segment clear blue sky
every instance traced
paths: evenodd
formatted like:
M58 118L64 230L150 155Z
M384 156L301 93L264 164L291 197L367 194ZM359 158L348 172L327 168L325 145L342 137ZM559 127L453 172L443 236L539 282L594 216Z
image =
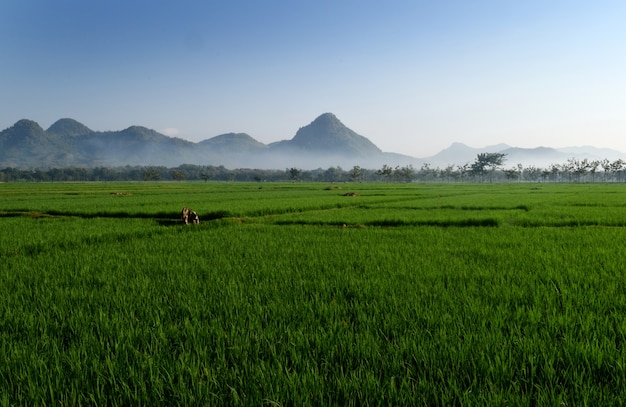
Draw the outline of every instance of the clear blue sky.
M518 147L592 145L626 151L626 1L529 0L525 1L410 0L406 1L330 0L301 1L291 0L239 1L185 0L5 0L0 3L0 130L26 117L46 128L59 118L71 117L96 130L120 130L131 125L140 125L196 142L227 132L245 132L264 143L293 138L297 130L325 112L335 113L343 123L385 150L425 158L458 141L477 148L502 142Z

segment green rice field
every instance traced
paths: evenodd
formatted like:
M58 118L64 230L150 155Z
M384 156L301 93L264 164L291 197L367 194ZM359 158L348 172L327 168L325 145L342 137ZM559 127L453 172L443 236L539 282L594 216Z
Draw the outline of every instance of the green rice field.
M626 404L626 184L364 184L171 182L95 183L0 183L0 406L157 406L273 406L368 405L397 406L620 406ZM200 225L182 225L179 214L184 205L198 212Z

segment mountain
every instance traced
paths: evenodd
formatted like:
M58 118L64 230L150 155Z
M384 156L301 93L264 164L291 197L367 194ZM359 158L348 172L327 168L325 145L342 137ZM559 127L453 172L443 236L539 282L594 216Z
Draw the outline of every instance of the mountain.
M455 142L445 149L433 156L424 159L433 166L445 166L449 164L461 164L473 161L477 154L482 150L473 148L461 143Z
M546 168L553 164L561 164L572 158L578 159L599 160L605 159L614 160L620 158L624 158L624 154L616 150L591 147L592 146L578 147L552 148L548 147L524 148L512 147L505 144L501 144L477 148L470 147L462 143L453 143L452 145L433 156L422 159L434 167L444 167L448 165L461 165L467 163L471 163L475 161L477 154L486 152L493 153L502 153L506 154L504 167L511 167L521 164L525 166L535 166L541 168Z
M57 121L45 131L49 134L70 137L74 137L88 134L93 133L93 131L81 123L75 120L67 118L65 118Z
M507 155L506 158L505 166L513 166L522 163L527 166L531 165L542 168L546 168L553 164L566 162L566 160L572 157L553 148L544 147L528 148L522 148L513 147L498 151Z
M434 156L420 159L396 153L384 152L368 139L348 128L333 113L324 113L307 125L298 129L293 138L265 145L244 132L222 134L196 143L178 138L166 136L154 130L140 126L132 126L120 131L94 131L78 121L68 118L58 120L46 130L32 120L22 119L0 133L0 168L44 168L78 166L104 166L153 165L173 167L185 164L224 166L230 168L279 169L295 167L302 169L337 167L348 169L354 166L371 169L380 169L384 164L393 167L411 165L418 169L426 162L432 167L444 168L449 165L461 165L474 162L478 153L499 152L506 154L505 168L510 168L520 163L526 166L532 165L544 168L552 164L561 164L571 158L595 160L625 158L623 153L608 149L599 149L587 146L558 149L543 147L528 149L499 144L480 148L473 148L461 143L454 143Z
M78 150L85 153L90 158L90 162L94 165L111 166L134 165L158 165L175 166L185 163L195 163L201 158L194 150L195 143L178 138L169 137L150 129L140 126L132 126L121 131L94 132L75 138L75 145Z
M484 152L500 152L503 150L510 148L510 146L503 144L494 145L481 148L474 148L458 142L453 143L447 148L434 155L423 160L434 166L444 167L453 164L460 165L473 162L478 154Z
M61 167L72 164L77 157L73 154L71 146L64 137L54 134L48 133L41 128L39 124L31 120L23 119L17 122L11 127L0 132L0 164L4 167L19 167L26 166L37 166L37 164L46 163L50 166L56 166Z
M604 148L598 148L591 146L580 146L578 147L574 146L572 147L559 148L558 151L562 152L570 157L574 156L591 159L608 159L612 161L619 159L619 158L624 159L624 153L612 149Z
M268 151L265 156L274 164L274 168L288 167L311 168L323 168L333 166L339 166L349 168L356 165L366 168L379 168L385 164L394 166L419 165L420 161L416 158L400 154L382 152L378 147L365 137L358 134L346 126L332 113L324 113L308 125L300 128L292 139L279 141L268 145Z
M367 138L358 134L347 127L332 113L324 113L308 125L300 128L292 139L266 145L243 133L229 133L216 136L197 143L166 136L154 130L139 126L133 126L120 131L94 131L76 120L66 118L58 120L45 131L34 121L22 120L10 128L0 132L0 167L45 168L57 166L104 166L149 165L177 166L182 164L223 165L232 168L260 168L279 169L293 166L303 169L337 166L348 167L358 165L364 168L380 167L384 164L393 165L417 164L416 158L390 153L384 153Z
M241 153L258 152L267 149L266 145L256 140L247 134L245 133L227 133L199 142L198 146L202 148L206 148L218 153L243 154Z
M245 133L226 133L202 141L196 144L195 149L197 154L202 157L201 163L210 163L216 165L222 165L228 168L240 168L244 167L251 168L266 168L270 162L265 155L268 149L267 145L260 142Z
M361 156L367 157L373 155L380 154L382 151L367 138L358 134L347 127L332 113L324 113L318 117L308 125L299 129L295 135L291 140L274 144L270 147L277 149L287 149L295 151L305 151L309 152Z

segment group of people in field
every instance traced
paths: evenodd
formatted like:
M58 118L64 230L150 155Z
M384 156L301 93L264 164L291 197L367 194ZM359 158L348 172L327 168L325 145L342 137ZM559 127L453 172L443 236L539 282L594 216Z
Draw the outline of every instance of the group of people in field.
M189 209L190 208L184 207L181 212L181 217L182 221L186 224L192 223L193 224L199 224L200 221L198 216L196 212Z

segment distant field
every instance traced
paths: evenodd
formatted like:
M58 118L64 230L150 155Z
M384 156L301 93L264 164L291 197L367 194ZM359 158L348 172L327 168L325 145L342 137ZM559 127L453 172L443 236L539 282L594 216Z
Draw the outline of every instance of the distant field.
M0 405L469 405L624 405L626 396L626 187L612 184L415 184L213 183L172 182L168 183L0 183ZM178 216L183 205L199 212L201 225L181 225Z

